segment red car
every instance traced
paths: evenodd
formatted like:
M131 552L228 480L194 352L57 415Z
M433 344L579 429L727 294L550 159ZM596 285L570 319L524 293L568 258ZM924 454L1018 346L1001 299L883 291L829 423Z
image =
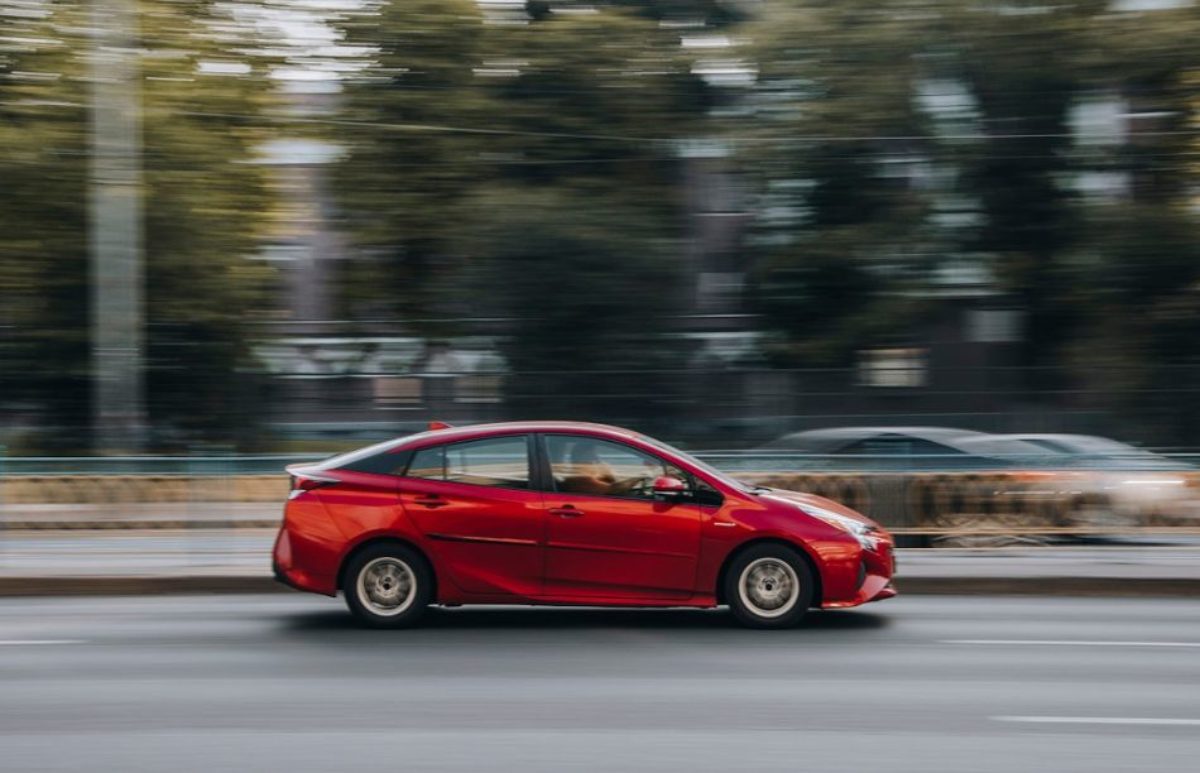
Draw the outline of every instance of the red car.
M367 625L402 628L415 622L429 605L514 604L712 607L726 603L740 622L763 629L794 626L810 608L843 608L892 597L893 539L875 523L838 503L814 495L754 486L739 481L670 446L628 430L588 423L522 422L438 429L379 444L314 464L288 467L293 482L273 554L275 577L294 588L334 596L341 589L351 611Z

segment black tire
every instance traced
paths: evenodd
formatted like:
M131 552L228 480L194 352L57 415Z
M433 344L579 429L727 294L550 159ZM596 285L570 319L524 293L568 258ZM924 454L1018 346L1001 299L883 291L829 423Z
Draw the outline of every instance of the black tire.
M423 616L433 599L434 580L432 571L424 557L409 547L395 543L381 543L366 548L353 557L346 565L343 577L343 594L348 608L361 623L374 628L403 628L412 626ZM397 612L384 612L383 602L391 600L393 592L396 600ZM373 587L377 597L367 590L368 578L380 579ZM375 571L385 576L377 578ZM372 573L364 576L369 568Z
M807 562L795 549L782 544L766 543L748 548L735 557L722 579L724 597L736 619L744 626L763 629L783 629L795 626L804 618L814 599L815 584ZM767 612L756 606L749 592L744 597L740 587L748 571L752 574L759 569L766 575L762 589L778 593L767 578L772 577L785 577L794 590L779 607L783 612Z

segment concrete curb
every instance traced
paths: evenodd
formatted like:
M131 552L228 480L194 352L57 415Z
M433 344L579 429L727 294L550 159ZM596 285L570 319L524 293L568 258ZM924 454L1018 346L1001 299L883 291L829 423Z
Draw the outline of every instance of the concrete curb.
M79 577L0 577L0 597L91 596L179 595L221 594L249 594L283 592L291 590L269 576L199 575L195 576L123 576Z
M901 595L995 595L1200 598L1200 579L1142 578L1023 577L1019 578L984 577L914 577L898 579L896 583ZM196 575L189 576L17 577L0 577L0 597L99 596L233 594L293 592L269 576L223 575Z
M918 595L1020 595L1065 596L1143 597L1169 597L1200 598L1200 578L1180 578L1078 577L947 577L899 577L895 583L901 594Z

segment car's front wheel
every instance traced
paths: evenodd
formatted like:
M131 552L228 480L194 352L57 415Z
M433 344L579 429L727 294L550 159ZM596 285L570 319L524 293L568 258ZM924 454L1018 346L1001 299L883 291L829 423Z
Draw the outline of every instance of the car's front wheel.
M399 628L411 626L423 615L432 599L433 591L432 573L424 558L408 547L398 544L381 544L369 547L351 559L346 568L343 591L348 608L359 620L372 627L385 628Z
M811 572L806 561L792 548L778 544L765 544L748 548L734 560L724 578L724 596L737 620L746 626L758 628L787 628L796 625L806 614L813 600L814 584Z

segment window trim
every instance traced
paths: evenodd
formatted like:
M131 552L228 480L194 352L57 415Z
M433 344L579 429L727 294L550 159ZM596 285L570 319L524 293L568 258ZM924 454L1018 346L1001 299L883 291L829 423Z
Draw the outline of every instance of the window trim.
M470 486L482 489L500 489L525 492L541 491L538 485L533 433L523 432L514 432L443 442L434 442L409 450L410 456L400 477L410 480L445 484ZM452 446L511 438L524 438L526 445L526 457L528 480L526 487L516 487L505 485L490 485L445 479L448 470L447 451ZM410 476L411 465L419 452L436 448L442 449L443 471L443 479Z

